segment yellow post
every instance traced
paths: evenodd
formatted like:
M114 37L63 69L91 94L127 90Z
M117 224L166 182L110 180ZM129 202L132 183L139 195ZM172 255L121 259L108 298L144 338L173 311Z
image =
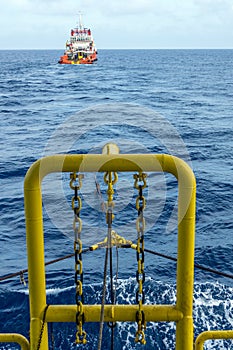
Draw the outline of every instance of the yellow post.
M180 179L178 175L179 191L178 214L178 231L177 276L177 300L176 304L178 309L183 313L183 318L176 324L176 349L192 349L194 341L193 328L193 294L194 272L194 258L195 236L195 211L196 203L195 198L196 192L195 179L191 177L187 177Z
M177 267L177 300L175 308L179 316L165 306L161 306L160 315L164 320L177 322L176 341L176 350L193 350L193 319L192 315L193 301L194 257L195 211L195 188L196 190L195 178L192 171L186 163L180 159L169 155L157 154L106 154L98 155L88 154L86 155L56 155L43 158L32 165L25 178L25 210L28 257L30 305L30 318L31 322L30 337L31 341L30 348L34 350L37 346L40 335L44 310L46 306L44 255L43 223L42 214L41 182L44 176L52 172L135 172L169 172L178 178L178 244ZM40 348L42 350L48 350L47 335L47 330L46 325L44 331ZM110 311L112 321L117 321L115 314L122 318L125 311L119 308L116 314L113 306ZM148 312L147 321L154 318L151 315L151 310ZM61 316L59 310L56 310L57 319ZM168 310L169 310L168 316L164 316ZM90 306L85 305L85 310ZM174 319L170 316L173 315Z
M176 350L192 350L194 341L193 336L193 294L194 272L194 258L195 236L195 220L196 186L195 178L191 170L187 164L176 158L168 156L162 170L170 172L178 179L178 241L177 264L177 297L176 306L178 310L182 312L183 317L176 325Z
M46 292L45 279L44 256L44 243L43 226L42 203L41 185L39 167L40 161L34 163L29 170L25 179L25 185L24 189L25 193L25 209L26 229L26 233L28 252L28 275L30 299L30 349L36 349L38 344L42 327L42 323L43 313L46 306ZM45 323L40 349L48 349L47 332L47 327Z

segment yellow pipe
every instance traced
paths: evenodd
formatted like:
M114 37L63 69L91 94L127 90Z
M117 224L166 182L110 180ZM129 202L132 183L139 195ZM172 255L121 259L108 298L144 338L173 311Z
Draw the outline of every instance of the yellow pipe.
M233 339L233 330L223 330L221 331L208 331L200 333L196 339L195 346L195 350L203 350L204 348L204 342L208 340L214 339L218 340L223 339Z
M176 349L192 349L193 345L193 319L192 315L193 311L193 294L194 272L194 249L195 241L194 243L195 223L195 203L193 200L187 210L186 208L179 202L178 211L178 237L177 281L177 308L183 312L183 319L177 323L176 330ZM179 190L180 194L185 190L181 187ZM193 189L192 197L195 198L195 190ZM185 192L183 196L185 198L186 194ZM185 210L186 210L186 214L184 215Z
M144 311L146 320L150 320L151 322L162 321L177 321L181 320L183 316L181 312L172 305L143 305L143 311ZM104 312L104 322L112 322L116 321L123 322L135 322L136 313L138 310L138 305L105 305ZM46 322L75 322L76 318L77 306L75 305L50 305L47 312L46 317ZM83 305L83 309L85 316L85 322L100 322L101 305Z
M20 346L22 350L29 350L29 343L27 339L23 336L21 334L13 333L3 333L1 334L0 335L0 342L13 343L18 343Z
M40 317L46 306L46 293L44 259L44 245L43 224L42 205L41 182L40 174L38 172L38 166L39 162L35 162L29 170L29 175L31 170L31 174L36 174L36 176L29 176L29 185L27 187L26 176L25 181L25 208L26 230L26 234L28 250L28 274L30 298L30 349L36 349L38 343L42 325L42 320ZM45 325L40 349L48 349L47 334L47 325Z
M184 317L177 322L176 350L191 350L193 346L193 327L192 310L193 288L194 264L194 242L195 220L195 178L192 171L186 163L180 159L171 155L155 154L106 154L98 155L88 154L86 155L56 155L43 158L34 163L26 174L25 181L25 209L28 257L29 281L30 303L31 331L31 349L33 349L37 343L40 333L42 321L41 320L46 305L45 282L43 228L42 207L41 184L43 177L52 172L117 172L133 171L156 172L171 172L178 180L178 188L179 192L178 199L178 241L177 284L177 301L176 308ZM47 330L45 326L41 347L42 350L48 349L47 340Z
M112 143L107 143L107 145L106 143L102 149L102 154L119 154L120 151L118 146L116 145L118 144Z
M25 180L25 187L27 190L31 190L35 187L39 187L44 176L50 173L57 172L69 172L73 171L78 172L95 172L118 171L124 172L125 171L152 171L159 172L163 171L172 173L177 179L181 180L183 186L188 188L192 187L192 181L195 180L192 170L184 161L174 156L163 154L89 154L81 155L83 154L73 155L75 154L63 154L59 155L48 156L37 161L31 166L26 175Z

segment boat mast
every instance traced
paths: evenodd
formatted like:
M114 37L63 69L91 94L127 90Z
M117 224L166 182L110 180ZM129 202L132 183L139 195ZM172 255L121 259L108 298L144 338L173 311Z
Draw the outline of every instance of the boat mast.
M79 16L79 25L78 26L80 30L83 30L82 16L82 14L80 10L78 14Z

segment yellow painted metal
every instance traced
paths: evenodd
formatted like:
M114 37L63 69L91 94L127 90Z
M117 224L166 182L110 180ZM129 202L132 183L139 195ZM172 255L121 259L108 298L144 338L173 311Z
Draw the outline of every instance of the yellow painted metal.
M29 350L29 343L27 339L23 336L21 334L13 333L3 333L1 334L0 335L0 342L13 343L18 343L21 347L22 350Z
M34 163L26 174L24 187L25 191L25 211L28 255L28 259L31 327L30 331L31 337L31 349L35 349L40 334L43 315L46 304L43 227L42 207L41 183L45 175L54 172L156 172L168 172L174 175L178 181L178 244L177 267L177 299L175 309L183 317L173 317L176 322L176 350L189 350L193 349L193 320L192 316L193 300L194 258L195 212L195 192L196 187L194 174L188 165L182 160L174 156L162 154L86 154L84 155L56 155L43 158ZM47 329L45 326L40 350L48 350L47 339ZM112 307L112 321L117 321L116 314L121 318L125 318L123 309L119 309L120 316L116 312L115 307ZM150 311L145 320L150 321L154 317L157 321L157 316L152 316L153 312ZM59 319L63 314L56 310L56 314ZM164 312L167 310L167 306L161 306ZM167 315L165 320L171 321L170 316ZM85 317L87 312L88 305L85 305ZM48 308L48 315L52 307ZM97 314L100 312L96 309Z
M207 331L200 333L196 339L195 346L195 350L203 350L204 348L204 342L208 340L215 339L215 340L226 339L233 339L233 330L221 330L219 331Z
M44 310L46 305L45 282L44 255L43 217L42 214L41 189L40 177L39 174L32 180L31 186L25 188L25 195L26 231L28 250L28 274L30 297L30 349L36 349L41 331L43 317L39 317ZM47 332L47 325L45 325L40 349L48 349Z
M181 312L177 310L175 305L143 305L143 310L144 310L146 319L153 322L162 321L177 321L181 320L183 316ZM138 305L105 305L104 310L104 322L112 322L116 320L120 322L135 322L135 315L138 310ZM47 312L46 317L46 322L75 322L77 309L76 305L50 305ZM83 305L83 309L85 316L85 322L100 322L100 317L101 305Z
M119 235L113 230L111 232L111 238L110 236L111 242L111 246L115 246L120 247L123 245L128 245L134 249L137 249L137 245L133 245L132 242L133 241L127 240ZM101 247L107 247L108 241L108 237L104 237L106 238L102 241L95 244L90 247L90 250L93 251Z
M107 143L107 145L106 143L102 149L102 154L119 154L120 151L118 146L116 145L118 144L112 143Z

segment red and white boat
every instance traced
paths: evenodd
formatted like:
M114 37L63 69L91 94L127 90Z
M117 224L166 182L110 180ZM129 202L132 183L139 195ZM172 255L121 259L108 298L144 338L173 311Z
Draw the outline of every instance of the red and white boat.
M77 26L73 29L71 29L71 33L70 38L66 43L66 47L63 57L62 55L57 63L64 64L91 64L97 60L97 50L95 46L94 40L90 29L83 27L82 21L81 14L79 14L79 22Z

